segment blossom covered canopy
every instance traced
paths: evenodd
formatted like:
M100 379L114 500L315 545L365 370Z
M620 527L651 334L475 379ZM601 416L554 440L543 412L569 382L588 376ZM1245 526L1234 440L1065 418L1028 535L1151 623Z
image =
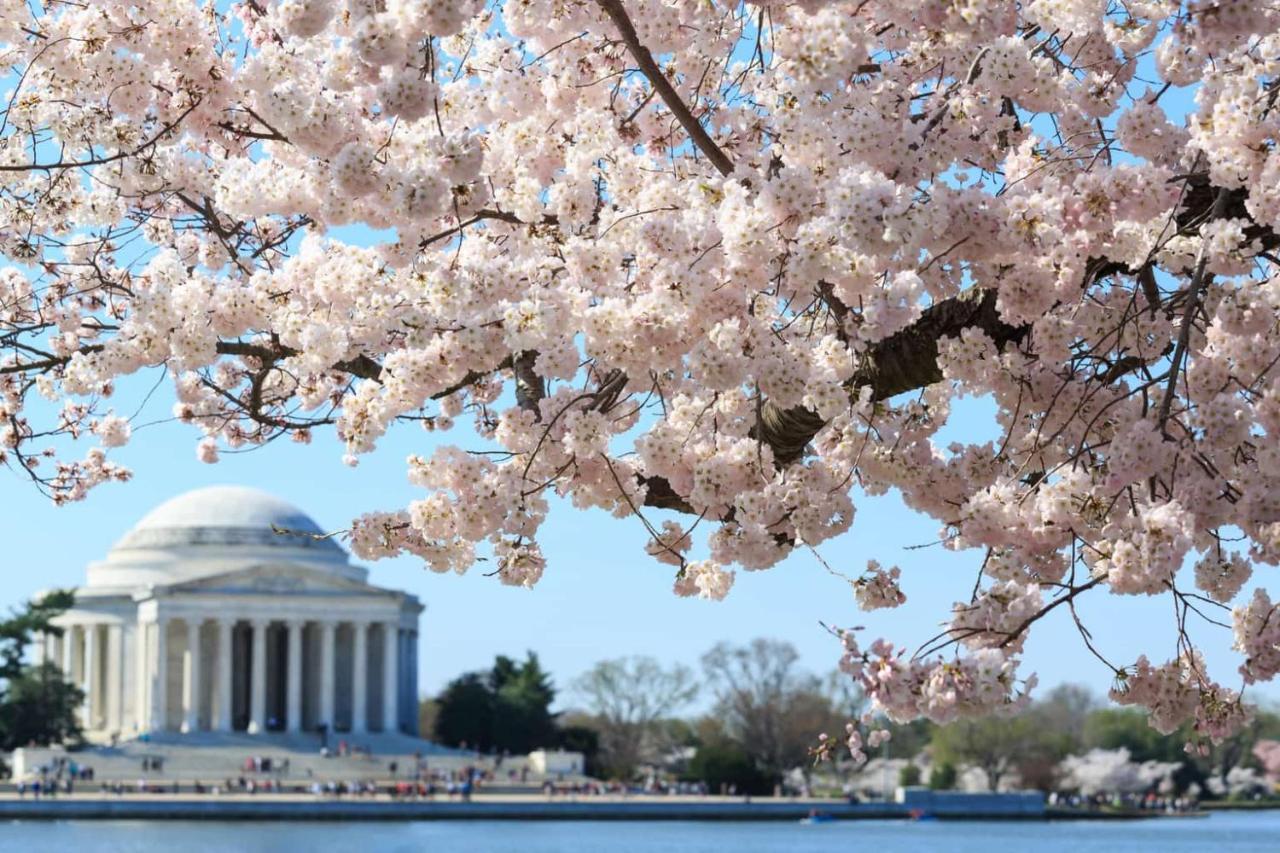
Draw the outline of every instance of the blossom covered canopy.
M115 386L127 374L164 368L174 376L178 417L200 429L199 456L333 426L354 463L394 427L472 422L475 435L407 465L422 500L359 517L348 532L358 555L418 554L434 571L465 570L489 547L505 583L533 586L546 568L536 540L552 492L647 525L652 556L674 567L677 594L723 598L739 569L763 569L847 531L855 511L850 492L898 490L911 509L937 519L947 548L971 550L979 582L934 645L916 656L845 633L845 665L890 716L942 719L1016 708L1029 685L1016 672L1024 637L1040 617L1086 594L1171 596L1181 643L1173 661L1111 662L1081 627L1082 644L1117 673L1116 699L1147 706L1161 730L1193 719L1200 737L1220 737L1246 716L1239 693L1206 671L1187 624L1232 618L1244 684L1280 672L1280 621L1265 591L1246 590L1255 566L1280 563L1280 288L1275 279L1280 220L1280 10L1251 0L869 0L737 3L699 0L247 0L231 6L193 0L102 0L81 4L0 0L0 53L11 70L0 130L0 459L59 501L81 499L97 483L129 476L108 454L131 439ZM933 440L959 395L988 397L998 409L999 440L942 446ZM873 565L852 584L864 608L900 606L899 571ZM352 245L334 234L343 225L366 225L374 245Z

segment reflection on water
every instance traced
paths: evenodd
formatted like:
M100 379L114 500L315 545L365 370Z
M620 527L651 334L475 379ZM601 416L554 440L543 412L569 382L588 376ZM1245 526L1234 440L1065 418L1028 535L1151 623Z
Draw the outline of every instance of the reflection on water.
M1211 817L1118 821L1034 823L857 821L806 826L789 823L599 822L492 822L334 823L85 821L81 822L12 822L0 828L0 851L121 851L127 853L197 853L234 850L251 853L343 851L347 853L537 853L650 853L851 853L856 850L877 853L945 853L990 853L993 842L1010 851L1057 853L1151 851L1155 853L1273 853L1280 849L1280 812L1215 814Z

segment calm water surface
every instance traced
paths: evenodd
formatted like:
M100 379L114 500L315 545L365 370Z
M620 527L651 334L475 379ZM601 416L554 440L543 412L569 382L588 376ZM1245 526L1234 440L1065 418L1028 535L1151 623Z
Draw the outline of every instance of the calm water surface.
M0 826L0 851L121 851L125 853L203 853L207 851L281 851L371 853L454 853L589 853L593 851L687 853L858 853L889 853L953 851L960 853L992 853L994 845L1009 853L1028 850L1055 853L1147 851L1162 853L1277 853L1280 849L1280 812L1217 814L1211 817L1119 822L995 823L864 821L808 826L785 823L604 822L528 822L317 823L88 821L84 822L11 822Z

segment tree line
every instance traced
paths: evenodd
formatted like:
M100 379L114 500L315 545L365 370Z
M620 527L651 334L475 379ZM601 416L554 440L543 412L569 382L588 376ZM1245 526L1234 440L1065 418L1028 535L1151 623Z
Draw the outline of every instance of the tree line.
M534 652L520 662L500 655L491 671L467 673L452 680L437 697L422 702L422 733L444 744L492 754L522 754L537 748L564 748L584 753L589 775L636 783L655 776L706 782L713 791L729 785L744 793L770 793L779 783L837 786L857 770L846 760L815 767L813 749L821 732L840 737L846 723L868 710L865 698L838 673L822 676L804 670L791 643L757 638L744 644L720 643L702 655L696 667L638 656L602 660L559 691ZM1150 727L1143 711L1111 706L1080 685L1064 685L1051 690L1016 716L936 724L924 719L890 727L893 736L876 757L910 760L893 781L942 788L956 787L962 771L976 769L991 790L1010 785L1052 791L1064 786L1064 759L1097 751L1125 750L1133 763L1158 762L1173 767L1170 780L1180 793L1194 788L1205 795L1228 788L1227 777L1236 767L1265 771L1257 746L1280 739L1280 714L1260 709L1246 726L1202 754L1183 749L1193 735L1189 728L1165 736ZM567 710L551 710L558 696Z
M845 722L860 711L862 700L845 678L817 676L800 668L798 651L790 643L758 638L741 646L722 642L703 655L697 669L681 664L666 666L647 656L604 659L569 684L570 710L556 713L550 709L558 693L535 654L529 653L522 663L500 655L491 671L466 673L452 680L436 698L422 702L421 731L442 744L500 754L520 754L539 747L571 749L585 754L588 774L631 782L650 774L669 775L673 766L683 778L705 782L714 790L731 785L740 792L767 793L793 768L811 768L810 751L817 733L842 731ZM684 714L700 698L710 698L712 712L699 715Z

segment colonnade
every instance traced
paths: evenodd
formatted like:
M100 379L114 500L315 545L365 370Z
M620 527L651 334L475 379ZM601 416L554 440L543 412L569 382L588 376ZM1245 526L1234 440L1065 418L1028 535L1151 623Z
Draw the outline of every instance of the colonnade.
M86 730L121 732L131 723L137 731L246 731L254 734L270 729L298 732L308 729L389 732L414 729L407 702L416 681L406 668L416 668L416 631L402 629L398 619L384 621L289 618L210 618L176 615L130 625L80 623L65 627L62 637L43 637L43 659L56 663L86 693L81 722Z

